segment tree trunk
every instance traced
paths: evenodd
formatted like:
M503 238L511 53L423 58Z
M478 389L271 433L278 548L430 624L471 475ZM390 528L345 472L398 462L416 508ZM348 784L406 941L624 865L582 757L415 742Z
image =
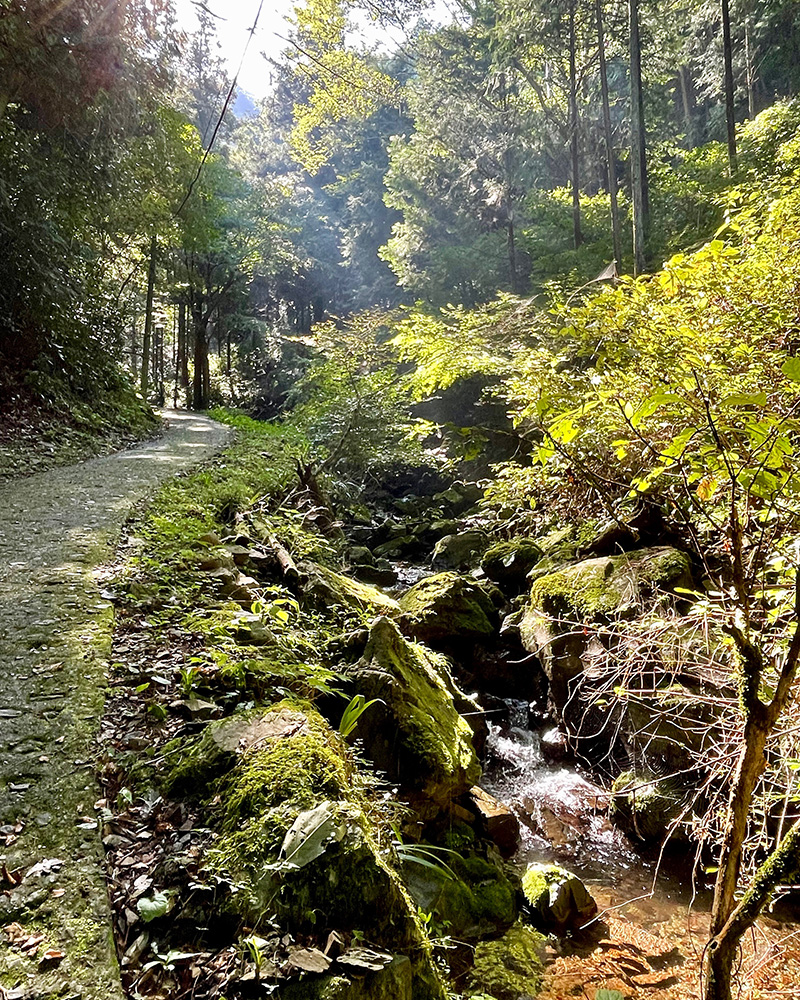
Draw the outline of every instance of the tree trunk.
M688 67L684 65L680 68L678 75L688 148L694 148L697 144L697 131L695 119L695 112L696 106L694 86Z
M570 74L569 115L571 177L572 197L573 232L574 245L577 250L583 241L581 226L578 127L577 89L576 48L577 47L575 17L575 0L571 1L569 11L569 70Z
M152 321L157 249L156 234L151 237L146 305L141 364L140 390L143 398L147 399L149 384L149 372L151 361L151 349Z
M596 0L596 18L604 127L604 138L606 154L612 230L613 252L618 268L622 266L622 248L617 195L616 162L614 154L605 50L602 0Z
M729 162L729 171L732 178L736 174L738 169L736 143L733 70L732 61L732 49L729 4L729 0L721 0L721 9L723 36L726 121L727 131L727 142Z
M201 295L197 294L192 297L193 339L193 355L194 367L192 385L192 409L197 410L203 410L207 408L208 402L208 367L209 369L207 334L207 320L204 319Z
M634 275L645 272L647 257L647 241L649 217L649 207L641 67L641 53L639 29L639 0L629 0L630 30L630 90L631 112L631 184L632 188Z
M748 116L751 121L756 116L755 97L755 67L753 57L750 18L749 17L745 19L745 44L746 66L746 76L748 103Z

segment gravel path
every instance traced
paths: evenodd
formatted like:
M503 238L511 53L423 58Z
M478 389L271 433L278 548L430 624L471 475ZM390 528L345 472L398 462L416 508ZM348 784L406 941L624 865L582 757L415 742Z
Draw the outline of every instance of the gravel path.
M102 597L98 568L110 561L122 525L132 507L165 480L224 446L230 430L202 416L169 410L166 434L159 440L125 452L14 481L0 487L0 1000L119 1000L122 996L114 955L95 804L99 794L92 765L93 741L103 709L111 642L112 608Z

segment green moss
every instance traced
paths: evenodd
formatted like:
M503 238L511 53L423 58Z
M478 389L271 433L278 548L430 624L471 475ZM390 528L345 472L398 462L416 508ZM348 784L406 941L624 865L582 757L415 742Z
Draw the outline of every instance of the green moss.
M574 611L585 617L614 612L622 602L622 595L609 580L613 572L613 564L610 559L602 558L583 562L543 576L534 582L531 589L531 603L549 614L568 613Z
M449 854L443 859L449 870L423 866L410 862L405 865L406 880L413 898L421 910L433 914L436 924L453 937L471 940L494 936L510 927L518 916L515 887L500 867L477 855L466 857Z
M309 573L310 581L309 592L323 608L338 605L374 616L379 614L390 615L397 615L400 609L398 603L392 598L382 593L378 588L361 582L319 565L308 566L302 568Z
M368 756L383 770L395 778L424 789L434 798L446 800L476 783L481 772L472 742L472 730L456 709L454 695L455 688L444 658L404 639L393 622L386 618L379 618L373 624L363 658L348 671L355 688L367 698L380 700L360 719L358 732Z
M531 589L531 604L550 615L577 614L587 619L600 615L616 613L634 602L643 594L656 590L668 590L689 580L689 561L685 554L671 547L638 550L617 556L603 557L586 560L540 577L533 582Z
M445 572L422 580L401 597L400 604L405 620L415 635L422 641L437 641L451 639L471 640L490 637L496 630L497 613L491 600L477 583L454 572Z
M518 923L497 940L481 942L476 946L474 964L469 975L469 982L472 995L479 993L487 994L495 1000L518 1000L522 996L534 996L539 992L544 965L543 957L546 940L542 935L530 928Z
M518 538L496 544L486 551L481 562L481 567L488 578L506 587L523 588L526 582L527 574L542 558L542 549L532 538Z
M668 834L675 839L686 839L686 831L680 824L673 829L672 824L682 813L685 803L684 792L674 780L659 778L647 772L641 773L626 771L617 778L612 787L613 795L610 811L610 819L633 838L644 843L659 844L665 840Z

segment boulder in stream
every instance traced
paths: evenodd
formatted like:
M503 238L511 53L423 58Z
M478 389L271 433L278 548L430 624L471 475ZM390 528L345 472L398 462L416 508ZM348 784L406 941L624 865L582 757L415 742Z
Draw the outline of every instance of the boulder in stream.
M628 771L618 776L613 785L609 816L611 821L635 841L650 845L660 845L668 839L683 841L688 840L687 827L680 821L687 810L687 798L684 790L675 779L659 777L647 772Z
M481 563L481 567L488 578L498 584L506 594L518 594L526 590L528 574L542 557L542 548L531 538L517 538L492 545L484 554Z
M537 996L539 992L545 959L546 938L540 933L519 921L501 937L495 940L479 942L475 949L473 966L469 973L470 990L498 1000L520 1000Z
M527 914L534 925L545 932L560 934L579 930L597 914L597 905L583 883L576 875L557 865L541 865L535 864L528 867L522 879L522 886L527 904Z
M529 652L537 652L550 684L550 699L553 707L560 716L569 701L571 682L583 673L589 638L585 625L623 617L644 604L691 582L689 560L685 553L669 547L636 550L619 556L601 557L566 566L538 578L532 585L529 605L520 624L522 644Z
M423 579L403 595L399 602L403 615L403 622L418 641L433 642L487 639L496 632L498 619L497 612L491 599L475 581L453 572L446 572Z
M479 562L481 554L489 547L489 538L483 531L472 529L446 535L437 542L432 557L432 565L434 569L442 570L455 569L467 569Z
M298 565L302 575L302 586L304 599L318 608L324 609L334 605L350 609L365 611L372 614L397 615L400 609L396 601L373 586L348 577L315 563L305 562Z

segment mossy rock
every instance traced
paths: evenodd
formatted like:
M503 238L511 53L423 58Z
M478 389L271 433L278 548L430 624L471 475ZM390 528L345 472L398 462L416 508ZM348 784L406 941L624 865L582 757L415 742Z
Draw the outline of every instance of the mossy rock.
M532 584L529 604L520 624L522 646L531 652L537 652L550 684L550 700L559 715L569 700L571 682L583 672L583 661L587 640L581 625L621 618L647 603L653 603L669 595L679 586L689 586L691 581L689 560L685 553L669 547L639 550L621 555L585 560L539 577Z
M220 799L216 817L219 835L203 861L204 869L236 888L220 906L233 920L254 924L268 917L293 934L324 934L327 930L364 931L376 945L409 957L414 980L434 990L430 995L440 998L427 940L407 891L378 844L349 752L341 736L310 707L283 701L269 710L251 712L210 724L202 736L187 745L179 763L174 766L167 786L172 794L188 791L208 800Z
M432 558L433 569L450 570L465 569L478 564L481 555L488 547L491 539L481 530L466 530L444 536L436 544Z
M568 931L581 929L597 912L597 905L583 883L576 875L557 865L529 865L522 879L522 886L527 905L527 913L532 922L541 930L548 933L563 934Z
M443 867L437 869L410 861L404 866L406 883L415 902L423 912L432 913L437 923L450 935L460 940L473 941L488 937L495 937L509 928L518 917L517 890L500 867L479 856L462 857L454 854L442 855Z
M164 782L164 793L173 797L210 797L215 783L247 757L252 762L272 753L282 761L294 754L300 744L307 747L313 744L319 751L322 770L326 772L342 760L336 752L329 753L326 744L327 723L316 713L290 702L283 702L269 708L242 713L209 724L199 738L170 744L168 754L177 758ZM266 750L265 755L247 756L253 746L260 746Z
M339 573L315 563L303 562L298 567L304 576L303 593L306 602L323 611L333 606L338 606L351 610L363 612L373 616L379 614L397 616L400 610L398 603L375 587Z
M496 544L485 552L481 561L481 567L488 578L498 584L507 594L520 594L526 587L528 574L542 558L542 548L531 538L518 538Z
M405 639L391 620L381 616L373 622L368 643L362 658L345 672L355 690L368 700L379 699L359 719L356 734L367 756L394 781L419 791L445 805L477 782L481 770L472 741L472 730L456 707L467 700L453 682L445 658Z
M446 572L429 577L419 582L402 596L399 603L403 614L403 622L420 642L467 641L490 638L496 631L498 624L497 612L492 601L477 583L470 579L453 572Z
M521 923L516 923L499 939L479 942L475 949L474 964L469 974L469 988L472 995L479 994L491 997L495 1000L518 1000L535 996L539 993L544 965L546 939L541 933Z
M658 777L648 772L638 773L629 770L618 776L612 787L613 794L609 815L611 821L636 841L650 845L660 845L669 837L678 841L688 841L687 827L678 821L686 806L685 792L675 780Z

